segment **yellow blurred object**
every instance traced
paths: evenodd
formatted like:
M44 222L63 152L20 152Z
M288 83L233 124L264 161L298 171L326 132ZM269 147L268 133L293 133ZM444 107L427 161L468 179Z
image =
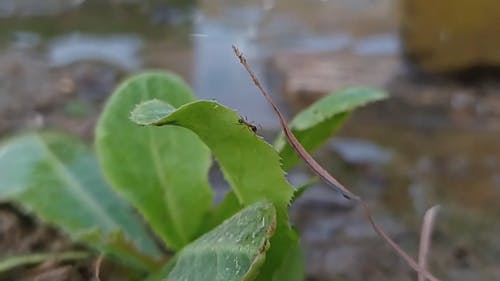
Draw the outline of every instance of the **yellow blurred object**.
M500 0L441 0L437 1L423 0L402 0L402 33L404 49L406 56L421 69L428 72L439 73L464 70L471 67L484 66L500 66Z

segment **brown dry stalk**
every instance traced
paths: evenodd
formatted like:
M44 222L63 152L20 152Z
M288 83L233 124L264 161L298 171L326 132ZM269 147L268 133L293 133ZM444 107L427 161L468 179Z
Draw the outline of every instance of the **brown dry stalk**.
M360 200L359 196L356 195L347 189L332 176L318 163L309 155L305 149L297 139L287 125L285 118L272 100L269 94L264 89L248 65L246 59L240 51L233 45L233 50L251 77L254 83L272 107L274 111L278 116L282 128L286 137L290 144L312 170L329 185L336 189L349 199Z
M430 248L431 242L431 237L433 229L434 224L434 220L438 210L439 210L439 206L437 205L432 207L425 212L423 221L421 231L418 260L420 267L426 269L427 267L427 259ZM426 281L426 277L419 273L418 277L418 281Z
M102 255L99 255L95 263L94 276L96 281L101 281L100 277L100 273L102 264L104 258L104 254L100 254Z
M286 120L274 102L271 97L263 87L249 66L245 57L235 46L232 46L234 52L260 92L271 106L279 119L280 124L289 143L293 147L296 152L306 163L325 183L342 193L344 197L360 202L371 225L376 233L384 239L408 264L411 267L421 275L425 276L428 280L435 281L441 281L423 268L388 236L384 230L376 223L370 210L364 201L357 195L353 193L345 187L330 174L318 163L317 163L296 138L291 130L288 126Z

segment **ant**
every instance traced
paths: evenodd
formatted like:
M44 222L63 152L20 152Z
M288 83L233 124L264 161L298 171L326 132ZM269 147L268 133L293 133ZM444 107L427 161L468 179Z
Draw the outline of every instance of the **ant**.
M243 117L241 115L238 121L238 124L244 125L248 128L254 133L257 133L257 126L253 124L254 123L248 121L246 117Z

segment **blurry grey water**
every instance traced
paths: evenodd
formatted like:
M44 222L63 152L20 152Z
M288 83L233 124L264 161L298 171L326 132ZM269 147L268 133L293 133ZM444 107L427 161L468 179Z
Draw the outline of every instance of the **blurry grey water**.
M215 99L236 109L243 115L265 128L277 128L277 123L271 111L261 98L231 51L231 46L235 45L243 51L264 84L268 82L264 69L266 61L276 53L289 50L302 52L337 51L354 48L361 54L394 52L394 36L385 34L358 40L360 31L341 28L353 21L336 7L352 12L364 10L365 1L319 1L306 5L300 1L220 1L203 2L187 9L168 6L159 1L148 7L136 1L123 1L126 7L136 4L135 13L128 10L120 16L121 5L108 4L109 8L102 8L98 1L34 1L19 1L1 0L0 5L0 15L6 19L3 25L6 31L3 36L7 46L32 47L46 54L49 68L59 68L83 61L97 61L120 69L127 72L135 72L144 68L157 67L170 69L184 75L201 98ZM374 15L387 13L392 9L388 1L382 1ZM331 11L328 15L339 20L315 18L315 13L322 10ZM189 60L178 61L188 52ZM277 102L283 102L277 94ZM339 22L339 28L332 24ZM140 32L147 29L147 33Z
M75 33L59 37L52 40L49 47L48 54L49 64L53 67L64 67L82 61L97 61L112 65L121 68L126 71L136 71L142 67L142 63L139 57L139 51L142 47L143 43L139 36L133 35L92 36Z

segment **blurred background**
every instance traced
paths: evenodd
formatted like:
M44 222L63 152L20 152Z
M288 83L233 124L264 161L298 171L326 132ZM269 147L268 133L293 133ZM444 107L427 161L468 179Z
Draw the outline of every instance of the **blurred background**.
M263 127L262 134L270 139L279 131L278 122L230 50L233 44L243 51L256 72L290 116L327 93L348 86L371 86L385 89L392 98L357 111L337 136L315 156L338 178L372 203L380 222L396 240L411 253L417 253L420 223L425 210L436 204L442 205L437 220L430 260L432 271L445 280L500 280L500 96L500 2L493 0L462 1L454 0L429 1L415 0L179 0L165 1L148 0L0 0L0 136L4 138L17 132L35 129L58 129L92 141L94 125L104 102L116 85L126 77L145 69L165 69L181 75L193 87L199 98L214 99L235 109L242 115ZM324 186L309 190L293 208L293 220L301 232L307 261L308 280L413 280L414 274L373 232L358 209ZM311 176L307 169L299 167L288 176L292 183L303 184ZM214 168L214 182L221 194L227 186Z

